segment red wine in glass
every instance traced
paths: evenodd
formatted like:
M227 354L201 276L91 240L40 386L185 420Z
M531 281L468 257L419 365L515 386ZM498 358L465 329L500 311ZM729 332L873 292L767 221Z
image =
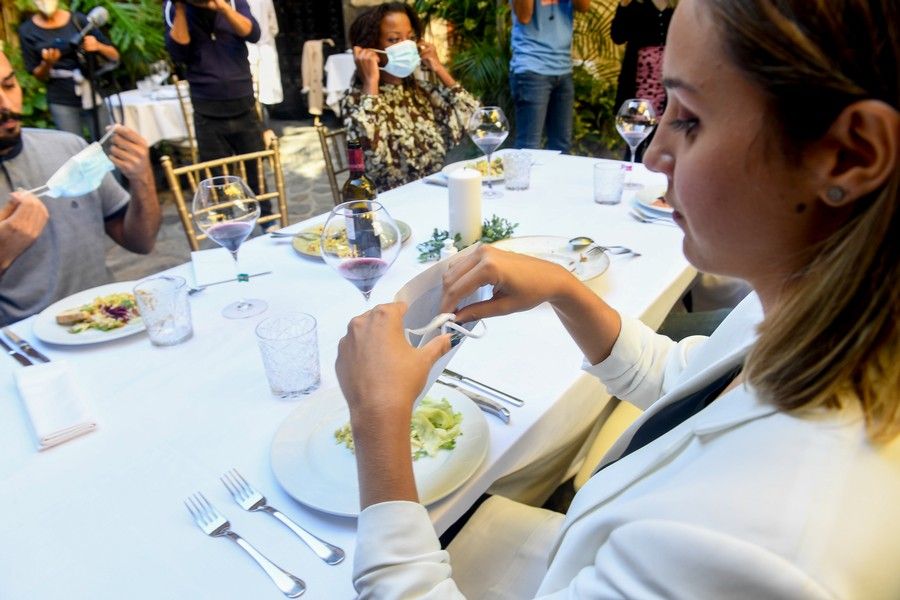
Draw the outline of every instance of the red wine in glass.
M374 289L375 285L388 268L389 264L385 261L379 258L362 257L347 260L339 265L337 270L342 276L353 284L366 296Z
M247 222L226 222L213 225L207 231L207 235L221 246L233 253L237 252L241 245L247 238L250 234L255 224Z

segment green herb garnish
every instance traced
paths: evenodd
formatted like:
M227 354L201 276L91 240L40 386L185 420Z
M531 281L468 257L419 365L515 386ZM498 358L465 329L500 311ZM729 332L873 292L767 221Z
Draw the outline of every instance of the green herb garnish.
M519 224L510 222L504 218L494 215L489 219L484 220L482 228L482 235L479 241L483 243L491 243L511 237L513 233ZM421 253L418 258L419 262L438 260L443 243L449 236L449 231L435 228L430 239L417 245L416 249ZM454 245L461 251L464 247L461 243L461 236L457 233L454 237Z

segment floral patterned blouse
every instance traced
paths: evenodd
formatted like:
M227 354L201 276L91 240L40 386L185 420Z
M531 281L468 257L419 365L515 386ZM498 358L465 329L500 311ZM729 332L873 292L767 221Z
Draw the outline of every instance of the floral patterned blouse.
M447 151L465 136L467 119L478 106L478 101L458 84L451 88L424 80L397 84L381 84L378 95L365 95L358 86L353 87L343 99L344 122L350 139L356 138L361 142L365 155L367 174L379 191L385 191L431 174L442 168Z

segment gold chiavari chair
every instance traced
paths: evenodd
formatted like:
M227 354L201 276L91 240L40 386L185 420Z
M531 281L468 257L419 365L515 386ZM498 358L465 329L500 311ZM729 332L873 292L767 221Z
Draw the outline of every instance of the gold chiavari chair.
M161 160L169 185L174 195L179 215L190 247L194 251L199 250L199 242L208 236L196 232L191 209L193 197L201 180L221 175L237 175L247 180L248 163L255 167L259 186L257 197L258 201L277 200L277 210L270 215L259 218L258 224L262 225L279 220L282 227L288 225L288 212L279 145L276 137L266 150L228 157L180 167L175 167L169 156L163 156ZM272 175L274 182L274 189L269 189L268 175ZM182 185L183 180L187 182L186 190Z
M190 164L195 164L199 161L198 152L198 148L195 136L189 92L189 83L185 80L180 80L176 75L172 75L172 81L174 85L179 103L187 135L187 139L175 144L180 152L189 156L190 160Z
M330 130L321 123L317 116L314 123L319 138L328 177L333 197L334 205L342 203L341 191L337 181L337 175L349 171L346 154L347 134L346 128Z

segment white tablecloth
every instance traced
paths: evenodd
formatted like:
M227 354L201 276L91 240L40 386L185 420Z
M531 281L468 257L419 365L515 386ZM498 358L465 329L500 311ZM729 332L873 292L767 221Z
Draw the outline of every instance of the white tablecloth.
M325 103L336 115L341 116L340 100L350 87L356 66L351 52L329 55L325 62L324 69L326 81L325 89L326 93Z
M154 93L135 90L129 90L110 97L117 117L118 117L120 103L124 113L124 124L140 133L151 146L163 140L181 140L188 137L188 132L173 85L162 87ZM192 117L189 111L188 118Z
M250 283L218 285L191 297L195 336L184 344L169 348L152 348L144 333L99 345L68 348L34 344L53 359L67 358L78 371L98 422L97 431L38 454L12 377L20 367L8 357L0 357L0 557L0 598L280 598L281 594L247 556L227 540L207 538L195 527L181 501L199 489L230 518L234 527L274 561L307 581L309 599L354 598L350 578L356 520L329 516L299 504L282 491L269 468L271 438L283 420L305 401L283 401L271 398L252 330L262 317L230 321L219 315L222 307L243 293L269 301L268 315L294 308L314 314L318 320L322 381L320 393L337 387L333 366L338 338L345 332L348 319L366 308L360 294L326 265L297 255L288 241L261 237L248 242L240 252L265 257L275 273L250 279ZM549 307L543 305L527 313L491 320L487 337L465 342L450 367L526 399L526 406L512 409L510 426L488 416L490 447L484 464L460 490L429 508L437 530L442 531L496 480L559 444L562 435L598 415L606 398L599 385L580 370L581 355ZM614 257L609 271L587 284L623 312L657 326L695 274L681 255L679 229L638 223L627 216L627 206L598 206L591 201L592 159L544 155L534 169L531 189L484 202L484 217L496 214L520 223L517 234L588 235L601 243L630 245L644 255L639 258ZM404 282L422 269L414 246L447 225L447 189L416 182L380 196L393 216L412 225L413 237L373 293L373 302L389 301ZM234 466L263 491L271 503L314 532L347 550L347 560L339 566L325 566L281 525L265 515L244 512L235 505L217 477ZM13 325L15 331L34 342L30 320ZM190 264L173 270L191 278Z

